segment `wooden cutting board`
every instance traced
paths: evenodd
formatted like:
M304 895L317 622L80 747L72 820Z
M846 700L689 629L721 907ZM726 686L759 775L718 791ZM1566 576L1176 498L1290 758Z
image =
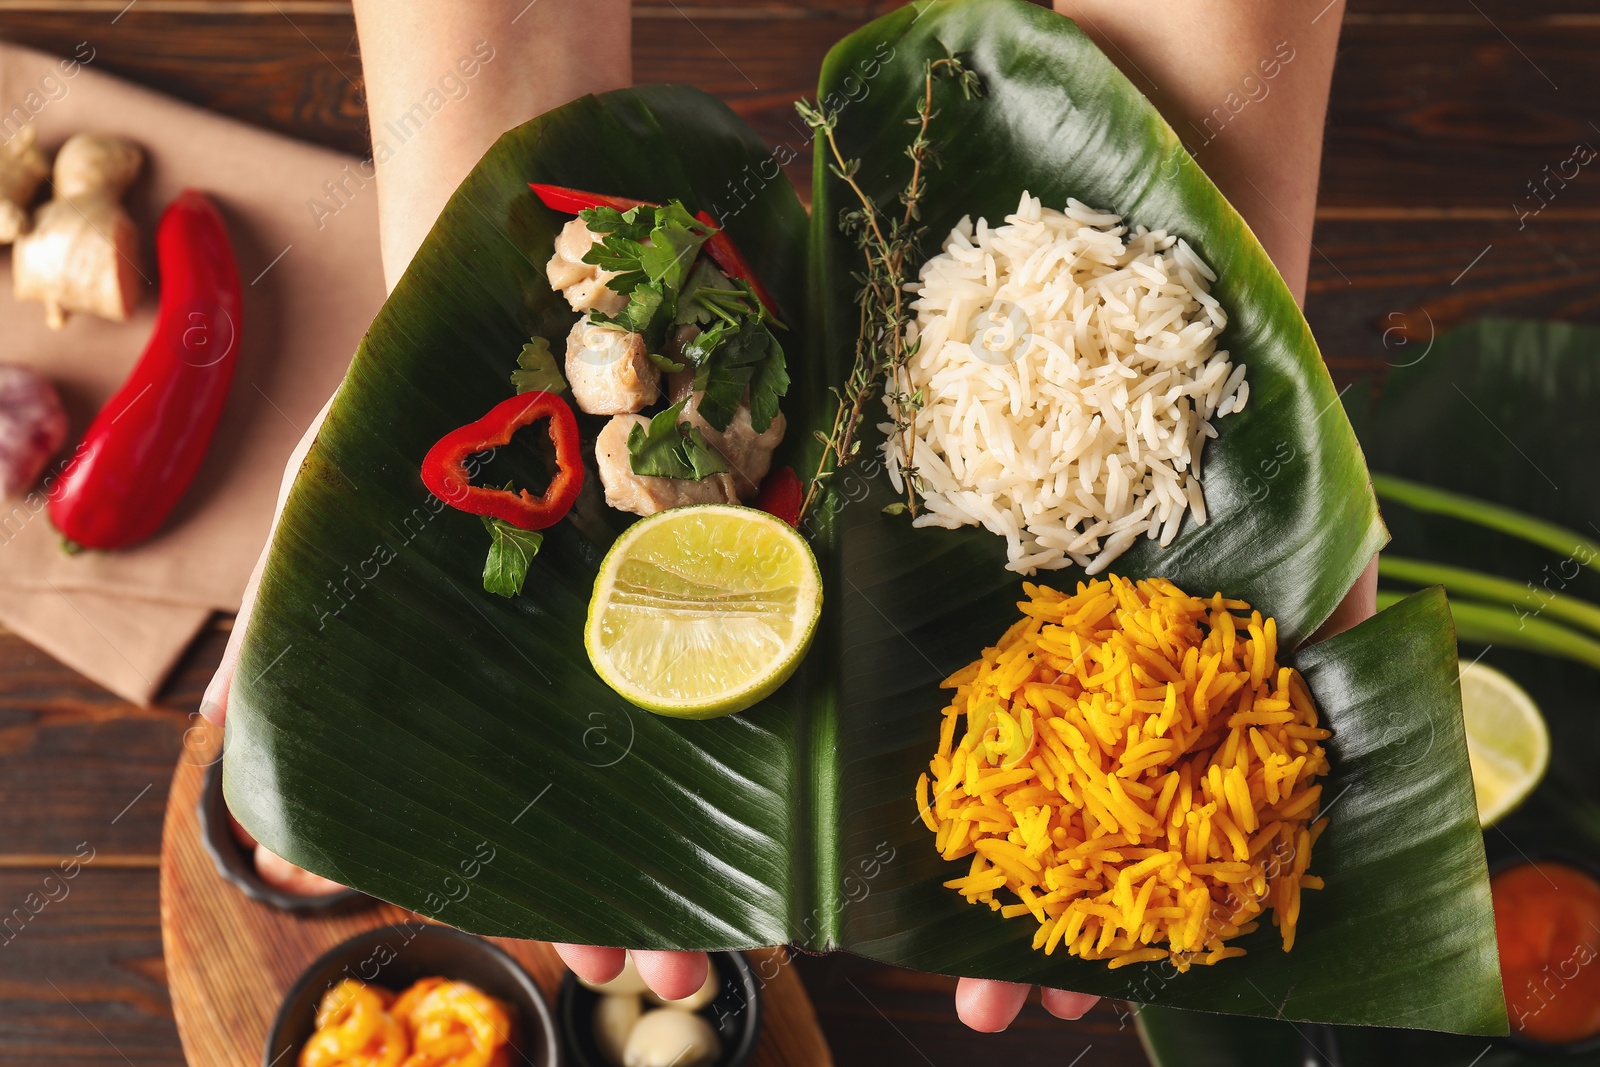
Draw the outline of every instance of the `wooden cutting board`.
M173 778L165 817L160 860L160 908L166 971L176 1022L190 1067L258 1067L271 1020L290 985L308 965L330 947L367 929L418 917L388 903L329 917L296 917L250 900L218 874L201 841L197 810L206 761L220 749L220 731L204 725L191 732ZM748 953L759 974L775 974L764 986L762 1036L753 1062L756 1067L832 1067L832 1059L803 986L780 947ZM543 942L493 939L519 961L539 985L554 1011L564 968L554 951Z

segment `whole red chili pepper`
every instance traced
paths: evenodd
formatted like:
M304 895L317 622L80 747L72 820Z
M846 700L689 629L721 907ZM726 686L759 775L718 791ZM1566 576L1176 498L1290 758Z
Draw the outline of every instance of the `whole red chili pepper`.
M223 219L213 203L197 190L185 190L167 207L157 227L156 244L162 291L155 329L127 381L96 415L72 461L62 475L49 505L50 518L70 546L109 550L134 544L156 533L201 466L225 404L236 364L242 318L242 296L234 258Z
M698 211L695 218L717 231L704 243L705 252L728 277L747 282L770 314L777 316L777 304L726 232L706 211ZM626 211L639 206L661 206L650 202L539 183L529 183L530 187L546 206L555 210L576 214L595 207L609 207L619 211Z
M541 530L558 522L571 509L583 485L584 469L577 422L570 406L558 395L546 392L533 392L516 395L496 405L484 417L448 433L431 448L422 462L422 481L435 496L458 510L499 519L526 530ZM556 451L557 471L542 497L535 497L525 489L515 492L472 485L465 463L470 456L506 445L517 430L541 418L549 418L549 435Z

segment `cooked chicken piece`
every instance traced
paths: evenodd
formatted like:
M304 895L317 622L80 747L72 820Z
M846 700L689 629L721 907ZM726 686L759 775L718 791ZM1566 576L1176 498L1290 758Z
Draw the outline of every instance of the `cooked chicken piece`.
M716 474L700 481L639 475L632 473L627 440L633 426L648 426L649 419L638 415L617 415L611 419L599 434L596 444L596 459L607 502L613 508L642 516L648 516L670 508L695 504L738 503L738 496L732 475L725 473Z
M580 320L569 334L564 371L579 409L591 414L612 415L638 412L658 398L660 387L660 371L650 357L641 335Z
M691 396L683 410L686 420L700 429L708 444L721 454L731 470L740 498L748 500L756 496L761 482L769 471L774 452L783 439L787 421L781 411L776 415L764 433L757 434L752 426L748 394L742 399L725 431L717 431L708 424L696 410L701 398L701 392L691 392L693 376L688 371L669 376L673 402Z
M687 323L676 326L669 334L662 349L662 356L672 363L683 365L684 361L682 353L684 347L702 332L701 327L693 323Z
M583 262L583 257L599 239L579 218L574 218L565 225L554 243L554 253L546 268L547 278L552 288L563 292L573 310L583 312L595 310L606 316L615 316L626 306L628 297L609 289L605 284L617 272L606 271L595 265Z

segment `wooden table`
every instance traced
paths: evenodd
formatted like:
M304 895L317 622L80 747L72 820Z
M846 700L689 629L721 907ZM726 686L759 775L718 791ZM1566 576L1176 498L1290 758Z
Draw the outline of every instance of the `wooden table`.
M1600 147L1600 12L1575 0L1522 5L1503 0L1354 0L1345 24L1331 107L1307 313L1340 385L1419 356L1436 330L1488 313L1600 320L1600 174L1550 178L1581 141ZM157 906L157 858L167 786L182 738L231 625L223 618L198 642L154 709L135 709L100 691L12 635L0 631L0 916L61 891L45 879L60 859L93 848L93 862L0 947L0 1061L11 1067L177 1067L182 1061L164 980ZM0 37L66 54L87 38L104 69L261 125L362 155L368 151L355 32L348 4L335 0L0 0ZM953 1018L950 981L834 956L799 962L839 1064L963 1063L981 1056L1020 1064L1131 1065L1143 1062L1130 1022L1107 1004L1077 1025L1058 1024L1032 1005L1003 1037L972 1035ZM789 136L790 101L812 88L819 60L831 42L891 4L851 0L641 0L636 6L637 77L642 81L689 81L719 93L775 142Z

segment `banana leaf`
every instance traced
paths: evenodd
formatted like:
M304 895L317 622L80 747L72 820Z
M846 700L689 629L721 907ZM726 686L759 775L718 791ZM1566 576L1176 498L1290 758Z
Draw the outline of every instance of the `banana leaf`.
M580 634L594 571L626 518L604 508L593 469L572 518L550 529L519 599L484 595L479 574L487 542L478 519L443 508L422 487L417 466L432 442L510 394L507 376L530 333L559 344L574 318L542 274L563 217L544 209L524 183L538 181L707 209L723 223L782 305L793 385L783 407L791 425L779 462L810 471L854 342L850 251L835 229L840 191L821 173L810 221L762 142L718 101L690 88L652 87L581 99L506 133L463 182L361 344L276 531L231 699L224 789L235 814L273 851L328 877L474 932L643 947L724 949L789 942L814 950L844 949L932 970L1009 978L1220 1011L1494 1033L1504 1029L1485 880L1454 682L1454 635L1442 594L1424 591L1339 638L1297 649L1331 611L1384 537L1360 453L1304 322L1259 245L1147 102L1069 21L1016 0L967 0L904 8L842 42L825 61L818 96L841 114L837 134L882 203L893 203L924 59L959 49L984 81L984 97L939 96L946 165L930 177L926 219L933 234L969 210L1000 218L1025 187L1055 203L1070 195L1182 233L1222 276L1215 291L1232 319L1224 341L1250 369L1252 400L1207 451L1208 525L1189 525L1166 551L1134 550L1116 569L1246 597L1272 615L1335 735L1327 793L1333 820L1312 864L1330 888L1308 895L1292 955L1258 932L1245 957L1178 976L1152 964L1119 969L1029 952L1030 927L961 903L910 798L917 774L937 744L939 680L998 637L1022 591L989 534L922 530L880 511L891 490L866 461L833 481L814 542L827 589L824 617L808 660L775 695L744 714L698 723L651 716L623 703L589 669ZM482 480L539 481L539 450L513 446L498 453Z
M1364 1029L1295 1024L1267 1019L1249 1019L1146 1006L1135 1015L1146 1054L1155 1067L1305 1067L1515 1067L1556 1062L1546 1058L1535 1058L1486 1038L1419 1031ZM1594 1062L1592 1057L1558 1061L1579 1067Z
M1593 413L1600 402L1600 329L1557 322L1487 319L1458 328L1426 345L1424 355L1392 370L1376 403L1352 389L1351 411L1373 469L1491 500L1585 533L1600 528L1600 472L1594 463ZM1551 771L1526 802L1483 836L1492 863L1511 862L1542 855L1573 857L1600 866L1600 782L1592 769L1600 752L1600 718L1594 714L1595 671L1580 664L1516 650L1463 644L1461 654L1504 670L1535 697L1551 734ZM1480 527L1388 505L1384 511L1399 555L1445 561L1510 578L1595 599L1600 591L1593 569ZM1137 1015L1147 1048L1158 1067L1302 1067L1304 1038L1289 1025L1261 1020L1248 1021L1147 1007ZM1513 1046L1445 1035L1336 1027L1311 1038L1349 1064L1514 1067L1552 1062ZM1576 1065L1600 1065L1600 1051L1561 1060Z
M1244 412L1216 421L1219 438L1204 454L1204 490L1211 522L1188 525L1166 549L1144 539L1116 562L1118 572L1172 574L1197 587L1224 588L1252 603L1270 604L1288 646L1299 644L1329 615L1385 539L1359 449L1311 333L1282 279L1243 220L1198 167L1161 116L1085 35L1053 12L1013 0L973 0L957 3L912 4L858 31L832 50L824 62L819 97L836 102L841 155L861 163L855 179L877 203L897 212L908 175L905 151L927 60L955 53L980 74L983 97L965 102L955 86L937 85L932 132L942 163L927 176L921 212L929 255L964 214L999 225L1025 189L1048 205L1064 205L1068 197L1123 214L1130 223L1181 235L1219 275L1212 291L1230 317L1221 345L1249 369L1250 400ZM834 358L853 350L857 319L854 298L860 255L831 222L857 204L819 151L814 187L813 221L824 344ZM861 549L848 542L849 562L898 558L905 573L982 562L981 579L998 589L1004 581L1002 541L984 532L909 531L904 524L862 520Z

